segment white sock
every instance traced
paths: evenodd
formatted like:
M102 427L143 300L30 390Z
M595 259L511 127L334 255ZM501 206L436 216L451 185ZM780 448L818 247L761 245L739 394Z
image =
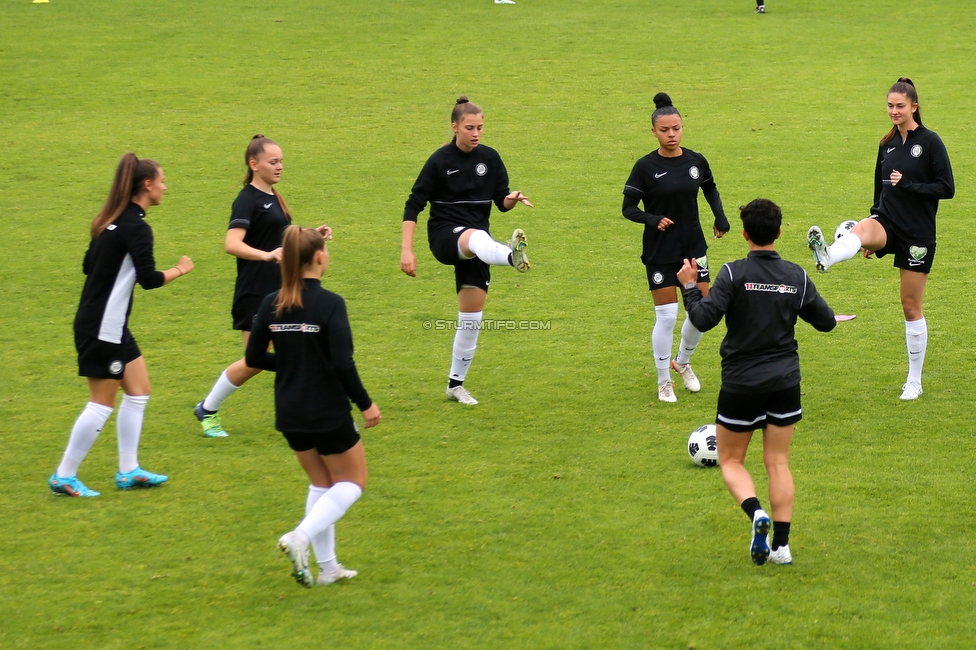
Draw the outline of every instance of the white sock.
M917 382L921 385L921 377L927 343L927 326L924 316L921 319L905 322L906 330L906 339L909 362L908 380Z
M212 389L203 402L203 408L208 411L215 412L222 406L223 402L240 388L233 384L227 377L226 370L219 376Z
M335 526L334 524L310 541L317 561L322 571L331 572L335 570L337 563L335 548ZM329 488L310 485L308 492L305 511L306 516L311 512L316 502L327 492Z
M89 401L74 423L66 450L56 473L61 477L72 477L77 475L78 468L97 439L103 427L114 410L110 407Z
M359 498L362 494L362 489L354 483L347 481L342 481L335 484L323 495L316 502L309 513L296 529L296 532L310 540L314 539L336 523Z
M483 315L483 311L477 312L458 312L458 327L456 331L453 347L451 368L449 376L450 379L463 382L474 356Z
M696 328L686 316L681 329L681 340L679 346L679 350L675 360L677 364L683 366L689 363L690 359L702 337L703 333Z
M493 240L487 232L482 230L475 230L470 236L468 242L468 248L477 258L490 265L512 266L510 260L512 253L512 249L507 245Z
M678 309L677 302L668 304L655 306L656 318L651 337L655 364L658 375L658 385L662 384L671 379L670 372L671 352L673 345L673 334L677 319Z
M125 473L130 472L138 467L138 449L143 423L145 409L150 397L149 395L133 396L125 394L118 412L116 424L118 435L119 465L119 472Z
M862 243L859 237L855 234L851 233L847 233L827 247L828 255L831 266L837 263L853 258L862 249Z

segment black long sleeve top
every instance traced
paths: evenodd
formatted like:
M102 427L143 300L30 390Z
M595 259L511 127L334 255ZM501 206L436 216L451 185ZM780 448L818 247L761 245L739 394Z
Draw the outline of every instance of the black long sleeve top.
M722 232L728 232L730 228L711 170L705 157L690 149L682 148L682 155L666 159L655 150L637 161L624 187L623 217L644 225L642 259L643 264L663 264L680 262L687 258L698 258L706 254L707 246L700 223L697 197L700 188L714 215L714 227ZM674 223L663 231L657 229L660 222L665 216ZM638 207L642 200L643 210Z
M254 322L244 358L248 366L276 372L275 387L276 429L291 433L319 433L335 429L351 410L350 399L362 412L370 407L372 402L359 377L353 357L352 335L344 300L338 295L321 287L320 280L303 279L302 307L285 311L280 317L276 316L275 304L278 292L268 295L263 301ZM268 344L274 342L274 353L268 351Z
M925 246L936 243L936 216L940 199L951 199L954 195L954 180L948 155L944 145L937 134L920 125L908 134L904 143L898 133L889 143L880 145L876 164L874 190L874 203L870 213L886 216L900 236L913 244ZM903 175L897 185L891 185L890 175L895 169Z
M828 332L836 326L833 310L827 305L802 267L782 259L774 250L752 250L746 258L724 264L705 298L696 286L685 289L683 297L688 317L697 329L706 331L716 326L724 316L728 330L719 350L722 358L722 389L734 393L744 393L785 389L800 384L798 346L795 336L795 326L798 316L819 331Z
M441 147L431 155L424 165L405 204L403 220L417 222L419 213L430 203L430 215L427 223L429 240L442 229L460 226L488 231L492 202L503 212L507 211L503 201L509 193L509 180L508 173L498 153L487 145L479 144L470 152L464 152L452 141Z
M154 243L152 229L145 220L145 211L138 204L130 203L116 219L97 237L91 240L82 265L86 278L74 324L76 334L95 337L105 342L120 343L132 309L134 286L137 281L144 289L153 289L164 285L164 274L156 269L153 251Z

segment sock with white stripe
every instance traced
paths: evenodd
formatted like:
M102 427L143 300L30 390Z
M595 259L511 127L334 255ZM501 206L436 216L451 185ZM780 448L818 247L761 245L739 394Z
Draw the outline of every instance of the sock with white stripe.
M93 402L89 402L74 423L66 450L56 473L60 477L72 477L77 475L78 468L97 439L102 429L112 413L113 408Z
M335 523L310 541L318 564L323 572L331 573L337 566L337 558L335 550ZM305 515L309 514L321 496L327 492L329 488L310 485L306 502Z
M656 318L651 337L655 366L657 370L659 385L671 380L670 372L671 352L673 345L673 335L677 319L678 309L677 303L668 304L655 306Z
M483 311L477 312L458 312L458 325L455 335L452 353L452 362L448 380L452 382L463 382L474 358L483 315Z
M913 381L921 384L921 378L927 344L927 325L924 317L914 321L905 321L906 331L906 339L909 362L908 381Z
M149 395L133 396L126 394L123 398L118 414L116 424L118 434L119 472L127 473L132 471L138 467L138 449L144 418L145 409L150 397Z
M855 234L851 233L847 233L827 247L828 256L831 265L848 260L854 257L862 249L862 243L859 237Z
M342 481L336 483L324 494L317 500L309 513L295 530L309 540L313 540L336 523L359 498L362 494L362 490L357 484L347 481Z
M690 359L702 337L703 333L696 328L686 316L681 329L681 338L679 346L679 350L675 360L677 365L683 366L689 363Z
M483 230L476 230L470 234L468 242L468 247L475 256L482 261L490 265L494 265L511 266L512 249L507 245L493 240L489 234Z
M226 370L219 376L212 389L203 402L203 409L212 413L217 412L225 400L240 388L235 385L227 378Z

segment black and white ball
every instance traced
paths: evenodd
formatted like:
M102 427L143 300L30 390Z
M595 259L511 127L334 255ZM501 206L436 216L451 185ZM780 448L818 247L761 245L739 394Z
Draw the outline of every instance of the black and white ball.
M849 233L857 224L858 222L854 220L846 220L839 224L835 231L835 241L839 239L844 235Z
M717 441L716 428L714 424L707 424L698 428L692 432L689 438L687 447L690 458L697 465L703 467L713 467L718 465Z

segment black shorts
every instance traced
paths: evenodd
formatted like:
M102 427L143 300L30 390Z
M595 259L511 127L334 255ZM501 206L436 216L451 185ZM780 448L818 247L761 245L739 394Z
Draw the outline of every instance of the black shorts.
M719 396L715 422L733 432L751 432L757 429L764 429L769 424L782 427L794 424L802 419L800 384L796 386L776 391L753 393L748 394L732 393L722 389Z
M663 288L680 286L676 274L682 268L682 263L655 264L645 264L649 288L651 291ZM698 266L698 276L695 283L710 283L710 277L706 255L695 259Z
M233 303L232 307L233 329L250 332L253 321L265 296L247 294L236 297Z
M466 287L473 287L488 291L490 280L490 266L476 257L468 260L459 259L458 241L460 237L468 228L464 226L457 226L452 229L443 229L433 235L429 240L429 247L435 258L442 264L454 266L457 292Z
M887 217L873 214L872 218L882 225L886 233L886 242L885 247L873 253L879 258L889 254L894 254L893 267L927 274L931 271L936 251L936 244L924 246L914 245L909 240L899 236L895 231Z
M318 433L296 433L282 432L290 447L293 451L300 452L316 449L320 455L327 455L340 454L350 449L361 439L354 421L351 416L337 428L332 430Z
M124 328L121 343L117 344L106 342L90 336L75 334L75 342L78 355L79 376L95 379L123 379L126 365L142 356L141 352L135 340L127 328Z

